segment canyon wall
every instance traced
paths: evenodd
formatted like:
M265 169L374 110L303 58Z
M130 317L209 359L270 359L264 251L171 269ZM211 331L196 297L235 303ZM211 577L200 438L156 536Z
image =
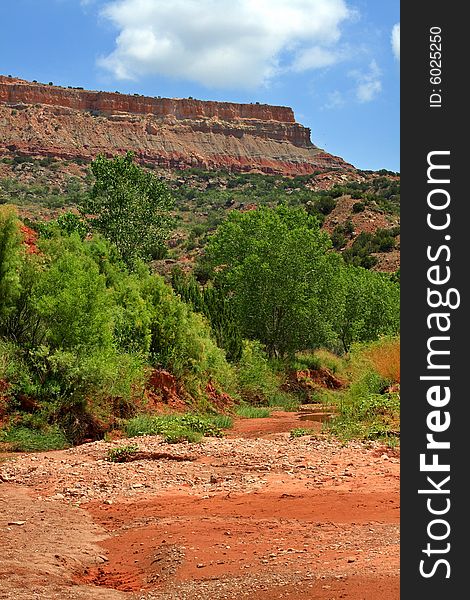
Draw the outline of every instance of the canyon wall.
M296 122L291 108L278 106L151 97L59 87L0 76L0 154L22 153L27 155L50 156L67 159L78 158L92 160L99 152L109 156L131 150L141 162L169 168L196 167L210 169L227 169L235 171L258 171L288 175L305 174L319 171L354 168L342 160L319 149L310 141L310 130Z

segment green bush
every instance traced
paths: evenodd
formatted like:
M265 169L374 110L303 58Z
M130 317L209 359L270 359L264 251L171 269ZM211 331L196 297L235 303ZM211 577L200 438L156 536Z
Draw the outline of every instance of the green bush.
M143 286L143 296L152 308L150 352L155 363L169 369L184 381L187 388L194 397L201 399L205 398L205 388L209 382L228 392L234 391L235 377L233 369L226 360L224 352L215 344L210 327L202 315L195 313L166 286L161 278L149 277Z
M21 258L20 254L21 248L21 239L18 219L12 207L6 206L0 207L0 333L4 330L6 319L14 312L15 304L21 292L20 271Z
M131 444L127 445L121 446L109 449L107 453L106 460L119 463L127 462L133 458L139 451L139 446L136 444Z
M260 343L256 341L252 341L244 340L242 355L238 363L237 368L238 391L242 399L249 403L260 404L268 404L271 398L275 395L278 390L278 381L271 367L269 360Z
M162 435L165 441L172 443L186 440L191 442L198 441L204 436L220 437L223 435L221 426L216 424L221 422L220 418L190 414L172 415L160 416L138 415L127 422L125 427L126 435L133 437L145 435ZM223 426L232 426L232 420L222 420Z
M311 435L314 433L312 429L306 428L296 428L290 431L290 438L293 439L300 437Z
M63 431L57 426L46 426L42 429L34 429L23 426L12 426L6 430L0 431L0 442L7 443L12 451L23 452L37 452L49 450L62 449L69 446L69 442Z

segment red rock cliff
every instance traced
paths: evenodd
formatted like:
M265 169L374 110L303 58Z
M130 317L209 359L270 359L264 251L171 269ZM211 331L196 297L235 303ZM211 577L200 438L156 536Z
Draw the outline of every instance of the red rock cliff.
M331 169L352 169L341 159L330 155L315 147L310 140L310 130L295 122L292 108L266 105L160 98L67 88L28 82L23 80L0 76L0 152L21 152L26 154L91 159L99 153L111 155L131 149L143 161L174 168L193 166L216 169L253 170L291 175Z

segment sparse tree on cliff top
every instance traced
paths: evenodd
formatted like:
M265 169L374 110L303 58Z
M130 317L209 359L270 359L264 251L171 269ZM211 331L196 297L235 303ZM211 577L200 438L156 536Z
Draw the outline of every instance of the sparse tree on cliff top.
M100 154L90 165L96 180L92 191L82 202L80 209L88 221L92 229L99 232L116 246L123 260L131 268L138 259L147 260L164 248L164 243L173 225L173 219L169 213L173 203L171 196L165 185L153 173L146 171L133 162L133 153L129 152L124 156L119 156L109 160Z

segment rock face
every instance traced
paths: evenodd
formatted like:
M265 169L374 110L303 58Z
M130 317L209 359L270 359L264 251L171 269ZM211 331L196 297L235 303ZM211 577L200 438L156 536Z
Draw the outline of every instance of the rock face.
M310 129L296 123L292 109L288 107L179 99L156 98L107 92L100 92L33 83L0 75L0 153L23 153L29 155L52 156L67 159L80 158L90 160L100 152L109 156L131 150L141 162L172 168L198 167L208 169L226 169L236 171L256 170L287 175L306 174L318 171L342 169L353 170L352 166L316 147L310 140Z

